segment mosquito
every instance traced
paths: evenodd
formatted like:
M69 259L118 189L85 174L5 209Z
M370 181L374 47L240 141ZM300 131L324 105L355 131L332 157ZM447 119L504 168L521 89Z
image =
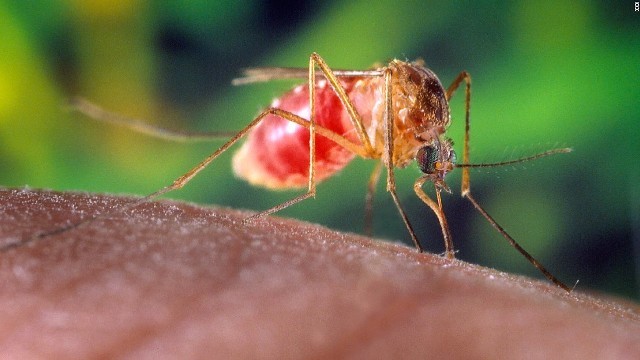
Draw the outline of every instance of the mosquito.
M386 65L367 70L332 70L319 54L311 53L308 68L251 68L244 71L243 77L233 80L234 86L280 79L309 79L306 84L299 85L275 100L246 126L232 136L217 150L169 185L127 206L131 208L183 187L221 154L241 139L247 138L232 160L234 172L252 184L272 189L307 189L304 193L247 218L246 222L274 213L307 199L315 197L317 184L338 172L357 156L378 161L369 178L365 203L365 229L370 232L373 195L383 169L386 170L386 187L417 250L424 250L398 198L394 168L404 168L415 162L422 173L412 186L419 199L432 210L439 222L445 246L444 256L451 259L455 257L453 242L443 207L441 192L452 193L445 181L446 175L457 167L462 171L461 194L504 238L549 280L566 291L572 291L515 241L479 204L471 194L469 168L501 166L528 161L556 154L571 152L570 148L553 149L531 156L503 162L472 164L469 155L471 76L465 71L461 72L448 88L444 88L435 73L426 67L423 61L408 62L394 59ZM95 119L118 123L140 132L171 139L191 139L199 136L158 128L108 112L84 100L78 99L72 104L75 109ZM451 121L449 101L463 82L465 86L465 126L462 162L458 163L452 140L445 135ZM435 200L422 189L427 182L434 186Z

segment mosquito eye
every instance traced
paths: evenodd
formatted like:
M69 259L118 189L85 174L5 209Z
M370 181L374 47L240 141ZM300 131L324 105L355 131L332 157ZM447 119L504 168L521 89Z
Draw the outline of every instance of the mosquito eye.
M416 160L419 167L422 172L426 174L433 174L435 171L435 165L438 160L439 156L439 151L433 146L429 145L423 147L419 149L416 156Z

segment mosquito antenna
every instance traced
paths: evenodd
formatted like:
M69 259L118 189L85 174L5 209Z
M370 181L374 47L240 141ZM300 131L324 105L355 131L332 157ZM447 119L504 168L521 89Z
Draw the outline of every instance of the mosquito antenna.
M127 128L140 133L162 139L167 140L181 142L185 142L208 141L222 139L231 137L237 133L237 131L229 132L198 132L174 130L152 125L141 120L128 117L112 112L108 111L97 105L81 97L75 97L70 99L67 104L67 108L85 115L95 120Z
M573 148L559 148L550 150L530 156L512 160L500 162L492 163L466 164L455 164L454 167L467 168L478 168L493 167L509 165L519 163L526 162L538 159L544 157L557 154L573 152Z

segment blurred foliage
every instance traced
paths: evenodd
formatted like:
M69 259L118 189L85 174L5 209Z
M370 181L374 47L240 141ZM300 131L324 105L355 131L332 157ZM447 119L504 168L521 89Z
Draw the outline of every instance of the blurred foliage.
M169 143L96 122L64 110L66 98L82 95L116 112L171 128L198 130L238 130L279 94L294 84L284 81L233 88L229 83L245 66L306 66L310 52L319 52L333 68L360 69L395 58L408 59L423 58L447 85L463 68L473 75L471 154L473 162L495 162L559 146L572 146L575 152L512 167L473 172L471 185L477 197L509 232L568 284L580 278L580 289L594 288L637 299L640 225L639 154L640 109L635 102L640 94L640 15L633 12L633 2L555 1L490 2L412 1L333 1L281 2L103 0L97 1L2 0L0 10L0 185L116 193L147 194L166 185L220 145ZM459 173L448 176L454 195L444 198L459 258L509 271L539 276L459 195ZM339 229L362 233L362 212L366 183L373 163L358 159L337 176L319 185L317 198L285 210L280 215L309 220ZM229 151L185 188L167 196L195 202L261 210L294 196L295 192L271 192L251 187L231 174ZM444 250L435 216L414 196L411 186L419 171L414 167L397 171L401 197L423 241L434 253ZM383 238L409 241L382 181L376 198L375 235ZM453 122L449 135L461 146L463 131L463 101L461 95L452 100Z

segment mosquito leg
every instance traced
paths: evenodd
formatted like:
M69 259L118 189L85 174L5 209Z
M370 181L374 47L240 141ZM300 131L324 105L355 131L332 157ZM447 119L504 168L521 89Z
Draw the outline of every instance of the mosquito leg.
M181 188L222 153L246 134L266 116L270 114L277 115L279 109L267 109L257 117L243 129L237 133L221 147L200 163L186 173L175 180L172 184L146 196L121 207L116 211L123 212L156 198L171 191ZM29 243L34 242L46 237L58 234L75 229L102 218L110 216L112 212L105 214L94 216L73 224L55 229L44 233L39 233L0 249L0 251L4 251L10 248L15 248ZM297 119L302 123L306 122L303 118Z
M307 126L310 132L309 149L310 147L309 172L309 181L307 193L298 196L283 203L261 212L246 219L247 221L276 212L295 204L310 197L315 197L316 192L315 171L315 137L317 127L315 121L315 102L316 80L315 70L317 66L322 72L347 111L363 146L353 151L364 157L372 157L374 153L372 146L363 124L362 120L345 91L332 71L320 56L316 53L312 53L309 60L309 77L308 82L310 98L309 100L310 108L310 118ZM342 139L335 142L349 149L357 146L342 136L335 134ZM343 143L348 141L349 145Z
M312 66L315 69L316 64L328 81L336 94L347 111L363 147L365 151L368 155L367 158L375 157L375 152L360 116L352 102L347 95L346 92L333 72L322 58L316 53L312 53L310 57L310 75ZM309 79L309 83L315 82L315 74L314 77Z
M388 68L384 70L384 99L385 103L384 118L384 153L382 157L382 161L387 171L387 190L391 195L401 217L415 245L419 252L424 252L424 248L422 247L408 218L400 203L396 190L395 178L393 170L394 163L393 152L393 134L394 128L392 112L391 84L392 70Z
M367 191L365 198L364 228L366 236L372 236L373 232L373 204L375 191L381 174L382 166L382 162L378 162L375 167L371 174L368 182Z
M336 76L323 59L316 53L312 53L309 58L308 81L309 90L310 118L305 125L310 131L309 149L310 147L309 172L309 180L307 193L303 194L264 211L258 213L244 220L248 221L274 213L311 197L315 197L316 192L315 171L315 137L316 133L324 136L328 130L322 129L315 122L315 115L316 67L318 67L329 83L348 113L362 145L357 145L348 140L341 135L331 132L330 136L326 136L338 144L365 158L370 158L375 156L375 152L372 145L361 118ZM293 118L300 118L295 115L287 112L282 112L281 117L296 122Z
M417 195L426 205L430 207L438 219L441 227L445 245L445 256L451 259L455 257L455 252L447 221L442 208L442 204L440 190L436 188L437 203L432 199L423 191L422 187L425 182L430 180L428 176L421 176L414 182L414 190Z
M510 244L512 246L540 271L548 280L570 293L572 289L558 279L553 275L538 261L516 242L494 219L483 209L469 192L465 196L472 204L476 209Z
M376 155L361 118L345 91L332 71L318 54L312 53L309 60L309 85L311 116L308 120L289 112L275 108L266 109L244 128L235 134L216 151L183 175L178 178L171 184L123 207L122 210L130 209L174 190L180 189L221 154L245 135L268 115L274 115L308 128L310 132L310 138L309 183L308 192L253 216L247 219L248 220L276 212L310 197L315 196L315 138L316 134L324 136L341 146L362 157L371 158ZM316 79L315 70L316 66L320 69L345 107L358 134L361 144L355 144L342 135L320 126L315 123L315 83ZM76 100L72 107L77 110L97 120L125 126L136 131L158 137L172 139L187 140L193 136L148 125L140 121L110 113L86 101ZM47 234L36 236L40 238L70 230L97 219L95 217L73 225L51 231ZM366 73L371 76L381 76L372 72ZM220 133L215 133L213 137L219 137ZM398 207L397 196L394 196ZM415 236L411 230L415 242Z
M456 78L449 87L446 92L447 101L448 99L449 101L461 83L464 81L466 85L465 88L465 129L463 155L463 164L469 164L469 153L470 115L470 106L471 84L471 77L466 71L462 71ZM469 191L469 173L468 169L463 169L462 176L462 195L465 196L465 191Z
M143 204L169 192L182 188L202 170L217 158L221 154L243 137L267 116L270 115L277 116L305 127L310 128L310 121L300 117L292 113L276 108L267 108L245 127L234 135L217 150L190 170L175 180L169 185L157 191L123 206L118 208L116 211L123 212ZM42 233L39 233L1 248L0 251L5 251L12 248L16 248L41 239L75 229L97 220L107 218L115 212L109 212L103 214L88 218L78 222ZM326 137L353 152L364 156L365 152L363 148L353 143L342 136L330 130L320 126L316 126L315 130L318 134ZM300 200L295 199L278 206L275 211L286 207Z
M81 97L73 97L67 105L70 110L76 111L98 121L124 127L142 134L166 140L184 142L209 141L229 138L236 134L238 131L198 132L192 132L169 129L156 126L140 120L124 116L123 115L108 111L97 105Z
M308 192L296 197L276 206L245 219L247 221L279 211L305 199L315 196L315 179L314 175L315 165L315 137L316 133L326 137L334 141L340 145L358 154L365 152L362 148L330 130L316 125L313 119L307 120L290 112L275 108L269 108L264 111L243 129L235 135L220 148L204 160L189 171L177 179L170 185L142 199L141 202L148 201L174 190L180 189L221 154L245 135L268 115L273 115L292 122L310 129L311 134L310 141L309 188ZM310 106L313 110L314 103Z
M470 90L471 79L469 73L465 71L462 71L462 72L458 74L456 78L448 88L446 91L446 97L449 101L461 83L464 81L469 89Z
M316 129L315 116L315 61L313 55L309 59L309 77L308 86L309 90L310 118L307 125L310 134L309 141L309 172L308 189L307 193L299 195L294 198L247 218L243 221L247 222L257 218L271 214L293 205L301 201L315 196L316 192L315 173L315 159L316 157L315 144Z
M354 152L366 158L373 157L375 153L365 129L361 118L345 91L332 71L323 59L316 53L312 53L309 59L308 82L310 98L309 100L310 108L310 118L306 126L310 132L309 149L310 147L309 172L309 181L307 193L303 194L264 211L258 213L244 220L248 221L274 213L311 197L315 197L316 192L315 171L315 136L318 127L315 122L315 103L316 79L315 70L317 66L330 84L333 90L349 114L351 122L356 130L362 145L358 148L358 145L352 143L340 135L334 135L341 138L337 143L348 149L352 149L357 148Z
M259 67L257 68L247 68L242 71L242 76L232 80L232 84L237 86L269 81L287 79L308 79L308 70L303 68L273 67ZM332 70L332 73L337 77L382 77L382 72L378 70ZM380 67L383 65L374 65L374 67Z
M483 209L471 194L470 185L469 167L462 167L462 178L461 195L469 200L474 207L506 240L544 275L547 279L568 292L571 292L570 288L554 276L538 261L523 248ZM447 90L447 99L451 97L463 80L466 84L465 91L465 130L463 154L463 164L470 164L469 155L470 127L470 104L471 82L470 74L462 71ZM567 152L571 149L561 149L556 152ZM541 156L549 155L548 153Z

